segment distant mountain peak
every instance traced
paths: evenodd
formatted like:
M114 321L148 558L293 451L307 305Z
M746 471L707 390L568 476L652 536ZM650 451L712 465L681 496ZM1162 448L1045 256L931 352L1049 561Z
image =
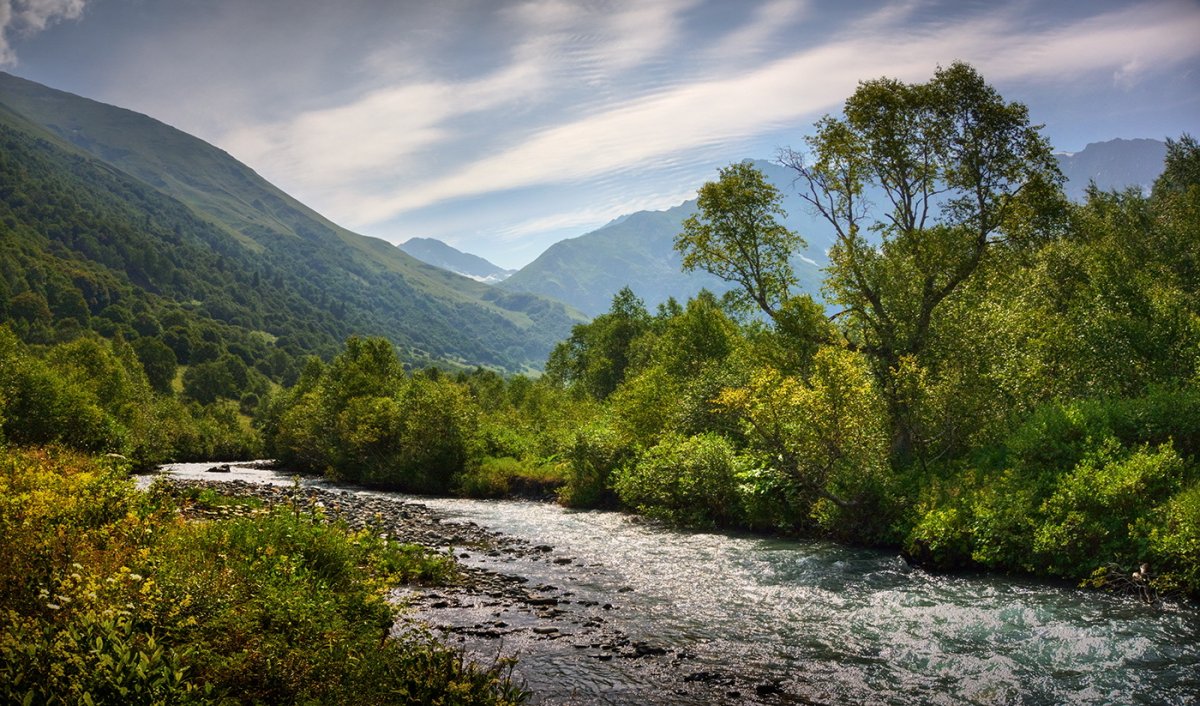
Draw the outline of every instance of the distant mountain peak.
M463 252L437 239L420 237L414 237L396 246L404 252L421 261L434 266L484 283L493 284L506 279L516 271L502 268L479 256Z
M1092 182L1101 190L1120 190L1133 186L1147 191L1162 171L1166 150L1165 142L1153 139L1142 138L1126 139L1119 138L1111 140L1089 143L1084 149L1077 152L1060 152L1055 154L1060 169L1067 178L1065 190L1070 199L1081 202L1085 197L1087 187Z

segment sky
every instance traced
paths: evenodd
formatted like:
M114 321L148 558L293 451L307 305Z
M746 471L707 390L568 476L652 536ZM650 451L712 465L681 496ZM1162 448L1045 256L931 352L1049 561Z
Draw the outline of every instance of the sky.
M1098 140L1200 134L1200 0L1086 1L628 0L0 0L0 69L63 90L142 112L219 146L278 186L342 226L396 243L415 237L434 237L506 267L521 267L558 240L583 234L625 213L678 205L726 164L748 158L772 158L781 147L801 147L815 119L838 110L860 81L886 76L919 83L956 59L969 62L1008 100L1022 101L1058 151L1077 151Z

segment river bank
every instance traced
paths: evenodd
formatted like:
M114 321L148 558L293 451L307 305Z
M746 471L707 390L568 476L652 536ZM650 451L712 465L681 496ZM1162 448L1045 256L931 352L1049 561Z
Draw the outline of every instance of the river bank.
M397 633L423 624L485 665L500 656L518 658L515 671L542 704L741 703L988 704L1187 703L1200 689L1200 617L1186 606L1147 606L1138 601L1049 582L999 575L936 575L911 567L895 553L857 549L815 540L791 540L736 534L675 531L622 513L571 510L545 503L408 496L337 486L316 478L294 479L280 472L234 466L229 474L205 473L206 466L171 466L171 478L221 482L224 478L279 488L259 491L306 512L334 514L456 556L464 579L450 588L398 590L394 598L409 605L408 619L396 625Z
M406 608L392 632L428 629L481 663L514 657L519 661L514 673L530 682L534 676L521 659L536 654L538 666L559 664L565 674L579 671L572 663L589 662L586 684L565 683L550 692L535 690L532 702L545 704L638 703L674 704L741 703L759 704L815 703L787 692L783 678L740 673L734 664L717 669L707 662L694 663L695 655L669 641L629 633L609 618L625 609L622 599L634 589L622 585L605 599L578 596L574 591L511 572L511 566L541 563L560 568L588 568L549 544L537 544L492 531L470 521L447 521L446 515L419 502L357 489L295 484L291 486L240 479L223 480L221 472L212 471L211 478L157 477L174 494L207 488L222 496L255 500L259 503L187 508L185 514L195 519L215 520L280 507L381 534L397 541L415 544L455 557L459 577L451 586L397 588L392 598ZM609 679L595 673L613 672ZM545 685L543 674L535 680Z

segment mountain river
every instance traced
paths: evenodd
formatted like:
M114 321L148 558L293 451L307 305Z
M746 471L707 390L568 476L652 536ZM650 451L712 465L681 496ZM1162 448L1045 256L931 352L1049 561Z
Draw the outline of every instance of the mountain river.
M672 531L621 513L571 511L546 503L429 498L382 493L368 494L422 504L441 513L447 523L469 522L528 543L553 547L553 554L514 557L464 551L460 561L495 572L513 574L558 591L582 605L607 604L603 619L633 640L667 645L686 658L686 673L707 677L735 671L745 682L778 685L780 691L749 692L750 699L768 703L937 704L1188 704L1200 702L1200 613L1194 605L1145 605L1137 600L1038 581L991 575L938 575L912 568L894 553L852 549L825 542L784 540L733 534ZM534 703L655 703L738 702L740 691L656 692L644 673L566 646L566 641L494 641L490 649L518 657L517 673L535 694ZM235 467L230 477L269 483L292 482L281 474ZM175 475L200 479L204 465L182 464L166 469Z

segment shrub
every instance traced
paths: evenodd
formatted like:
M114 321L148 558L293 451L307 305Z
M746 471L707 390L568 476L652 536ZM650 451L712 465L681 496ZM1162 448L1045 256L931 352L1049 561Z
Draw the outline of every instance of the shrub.
M562 485L563 480L560 468L552 464L538 464L509 457L494 458L489 456L471 465L457 478L456 491L468 497L485 498L496 498L518 496L538 498L553 494L554 490Z
M610 478L617 469L632 461L638 452L602 419L589 424L576 432L573 442L564 454L566 461L565 483L559 490L559 501L568 507L614 507L619 502L611 487Z
M1165 590L1182 590L1193 595L1200 595L1200 481L1196 481L1173 497L1159 508L1150 522L1139 523L1137 533L1147 544L1156 587Z
M1109 440L1087 457L1069 474L1061 478L1054 493L1045 503L1043 510L1045 520L1035 531L1032 548L1048 572L1065 577L1087 576L1106 561L1131 566L1147 558L1145 550L1130 532L1137 520L1151 515L1156 498L1169 498L1180 486L1184 471L1183 461L1169 444L1152 449L1144 447L1127 454L1115 440Z
M1043 405L1034 410L1004 441L1012 463L1028 469L1062 472L1072 468L1103 441L1111 436L1129 448L1143 444L1159 445L1169 442L1184 456L1200 454L1200 389L1155 387L1140 397L1084 400Z
M0 453L0 597L0 703L81 704L263 703L354 704L424 703L509 704L525 698L508 680L502 663L485 669L466 664L461 655L419 633L387 640L395 609L385 599L387 589L399 582L442 583L454 577L454 559L325 522L319 514L282 509L270 514L221 521L187 522L178 517L171 496L158 490L138 494L120 466L59 451L25 451ZM221 505L227 500L200 491L195 499Z
M622 503L643 513L670 523L685 526L712 526L729 527L738 524L743 516L738 489L738 478L747 463L739 457L730 443L721 436L709 433L691 437L668 436L646 452L637 462L619 469L615 474L614 488Z
M810 514L811 502L807 494L799 490L792 477L767 463L750 464L747 459L746 467L738 476L738 490L745 523L749 529L796 534L816 531L816 526Z

